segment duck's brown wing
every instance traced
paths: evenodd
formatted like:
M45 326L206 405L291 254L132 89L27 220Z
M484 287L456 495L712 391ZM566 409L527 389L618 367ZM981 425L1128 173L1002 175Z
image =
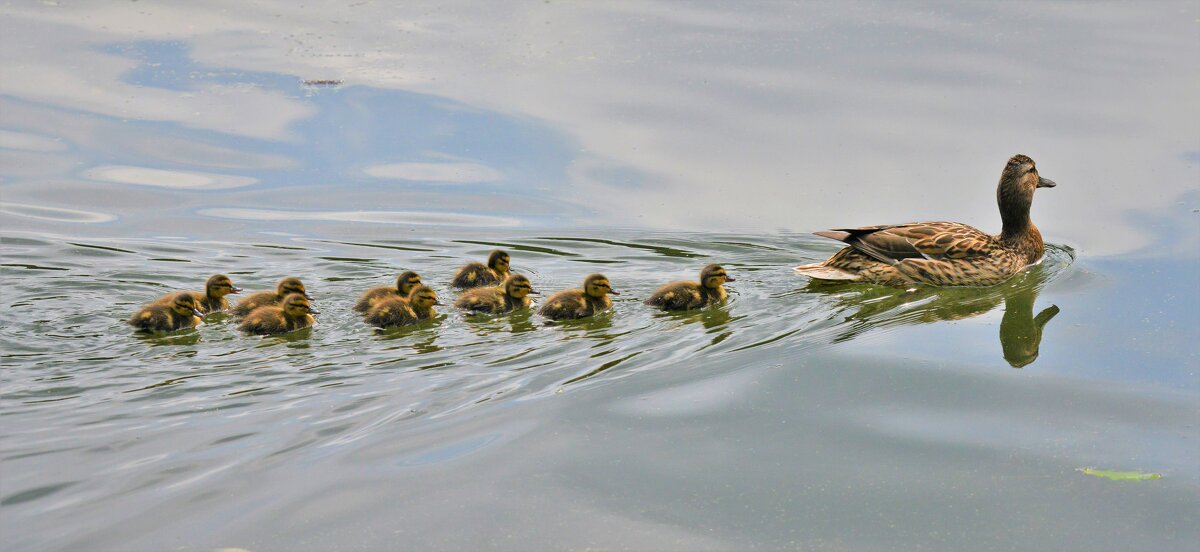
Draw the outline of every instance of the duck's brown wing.
M926 259L931 260L964 259L987 254L995 238L966 224L950 222L922 222L905 224L839 229L814 234L845 242L857 250L879 261L894 264L907 259Z

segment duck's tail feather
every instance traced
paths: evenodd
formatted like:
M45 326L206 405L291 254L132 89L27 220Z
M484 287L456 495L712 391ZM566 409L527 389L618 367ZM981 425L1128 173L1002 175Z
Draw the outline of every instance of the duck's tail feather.
M822 263L813 263L794 267L794 270L799 274L811 277L815 279L837 281L853 281L862 279L861 275L837 268L832 267Z

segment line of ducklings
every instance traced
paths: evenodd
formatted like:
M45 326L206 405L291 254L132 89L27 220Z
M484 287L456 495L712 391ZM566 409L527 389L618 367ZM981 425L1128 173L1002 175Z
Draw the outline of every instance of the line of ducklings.
M299 278L288 277L279 282L275 290L253 293L232 306L226 296L242 292L226 275L218 274L207 279L204 292L190 291L169 293L144 306L129 319L129 324L143 332L168 332L198 326L206 314L225 311L244 318L237 328L249 334L267 335L286 333L312 326L315 322L311 297ZM470 263L458 269L451 282L452 287L464 290L454 303L455 308L472 313L501 314L532 307L531 295L538 295L528 277L510 272L510 255L498 249L490 254L487 263ZM363 293L353 308L370 325L385 328L413 325L436 316L436 307L442 305L434 289L423 284L417 272L408 271L398 275L395 286L372 288ZM655 308L671 311L697 309L726 300L725 283L734 281L720 265L712 264L701 269L699 281L674 281L659 287L644 303ZM554 321L584 318L612 309L611 295L620 295L603 274L591 274L585 278L581 287L557 292L548 296L537 313Z

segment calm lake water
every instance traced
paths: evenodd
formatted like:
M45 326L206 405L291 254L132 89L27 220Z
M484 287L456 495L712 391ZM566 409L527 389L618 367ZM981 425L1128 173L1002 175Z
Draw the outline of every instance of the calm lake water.
M0 534L6 550L391 550L395 549L876 550L1186 550L1200 540L1200 57L1195 3L1033 4L500 3L88 4L44 2L0 10ZM1027 153L1059 187L1037 192L1032 215L1050 244L1044 261L999 287L944 290L813 284L789 268L828 257L838 246L809 232L833 227L927 219L959 220L996 232L995 182L1009 155ZM502 247L542 293L577 286L588 272L605 272L620 292L612 314L555 325L533 314L470 318L444 306L437 320L387 333L365 326L350 308L360 292L415 269L449 302L452 270ZM321 311L316 328L280 337L243 337L232 318L214 314L197 330L156 337L134 335L123 321L140 305L170 290L196 288L218 271L253 292L291 274L303 278ZM691 313L659 314L640 303L659 283L687 277L718 261L735 277L728 304ZM1081 468L1162 474L1157 480L1117 481L1083 474Z

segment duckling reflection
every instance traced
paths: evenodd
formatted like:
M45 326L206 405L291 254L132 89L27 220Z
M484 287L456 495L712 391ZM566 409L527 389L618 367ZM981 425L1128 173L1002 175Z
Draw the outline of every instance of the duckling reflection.
M999 335L1004 358L1014 369L1026 366L1037 360L1044 327L1061 310L1055 304L1034 315L1033 307L1047 276L1042 267L1037 267L1025 275L991 288L940 288L924 287L908 291L878 286L865 287L856 285L810 282L802 291L833 296L838 303L837 312L854 311L844 318L849 326L834 337L834 343L848 341L872 329L880 327L960 320L979 316L991 311L1003 303L1005 310L1001 321Z

